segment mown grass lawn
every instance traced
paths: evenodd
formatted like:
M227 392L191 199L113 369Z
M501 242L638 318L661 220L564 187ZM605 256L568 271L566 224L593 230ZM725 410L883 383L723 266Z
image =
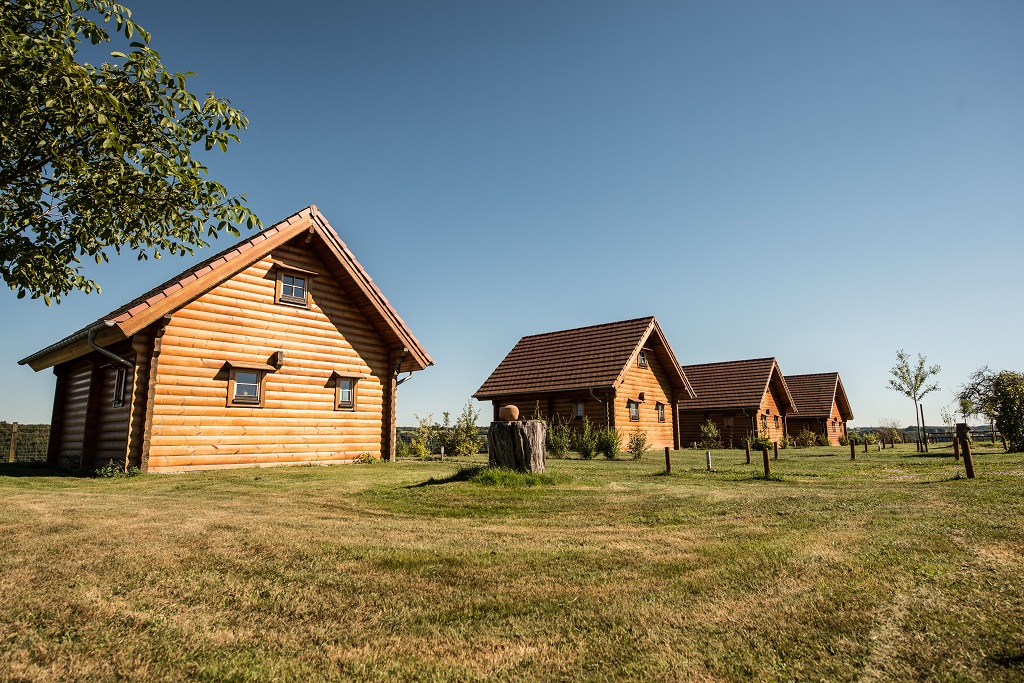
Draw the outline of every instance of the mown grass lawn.
M549 460L553 483L517 488L470 481L459 469L473 463L433 462L239 470L105 480L70 477L28 469L0 469L0 679L7 680L734 680L1024 680L1024 455L980 452L974 457L979 478L968 482L946 449L923 457L904 447L850 459L846 448L787 450L771 465L781 481L758 479L760 456L747 466L742 451L715 451L713 472L704 471L704 452L674 452L674 474L665 477L662 453L635 460Z

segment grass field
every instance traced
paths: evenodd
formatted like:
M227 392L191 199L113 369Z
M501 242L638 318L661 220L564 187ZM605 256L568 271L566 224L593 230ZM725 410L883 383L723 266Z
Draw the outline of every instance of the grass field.
M923 457L904 447L883 453L859 451L853 463L845 448L786 450L772 467L779 480L757 479L761 464L745 465L742 451L715 451L713 472L704 471L704 452L675 452L673 475L664 476L663 454L651 453L641 460L549 460L550 480L529 487L519 478L473 476L464 463L416 461L345 466L234 470L113 480L80 478L9 466L0 468L0 675L2 680L711 680L928 680L1007 681L1024 679L1024 455L980 452L974 457L979 478L969 482L946 450Z

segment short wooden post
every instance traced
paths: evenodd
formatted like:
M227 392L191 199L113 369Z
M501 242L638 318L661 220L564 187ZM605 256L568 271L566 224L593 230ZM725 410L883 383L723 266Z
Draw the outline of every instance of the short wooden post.
M850 450L850 454L851 460L855 460L856 454L856 446L854 441L850 440L849 444Z
M8 460L9 464L15 462L18 428L18 423L13 421L12 427L10 447Z
M960 449L959 438L954 435L953 442L953 451L955 460L958 461L960 460Z
M708 472L712 471L712 464L711 451L707 449L706 454L706 468Z
M774 460L778 460L779 454L779 449L778 442L773 442L774 450Z
M750 450L751 446L749 438L745 441L746 464L751 464L751 454Z
M921 447L921 442L919 438L917 441L916 439L916 450L917 452L921 452L922 448Z
M864 452L867 453L868 451L868 443L867 439L865 439L864 444Z
M878 452L881 452L883 448L884 442L881 442L881 441L877 444L877 448Z
M768 451L767 447L762 448L763 458L763 462L765 480L770 477L770 463Z
M670 448L666 446L664 450L665 454L665 462L666 474L671 474L672 470Z
M965 423L957 423L956 430L957 437L960 441L961 451L963 456L967 478L974 479L975 475L969 437L969 426Z

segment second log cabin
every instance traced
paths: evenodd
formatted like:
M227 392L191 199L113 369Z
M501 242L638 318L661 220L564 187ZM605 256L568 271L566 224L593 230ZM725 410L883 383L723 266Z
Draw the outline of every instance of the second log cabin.
M656 319L651 316L635 319L527 336L520 339L473 396L479 401L492 401L495 421L501 405L515 404L523 417L537 416L550 421L559 419L578 426L585 418L599 426L611 426L627 439L630 431L639 428L646 432L650 448L679 447L679 437L674 406L679 399L693 397L693 391Z

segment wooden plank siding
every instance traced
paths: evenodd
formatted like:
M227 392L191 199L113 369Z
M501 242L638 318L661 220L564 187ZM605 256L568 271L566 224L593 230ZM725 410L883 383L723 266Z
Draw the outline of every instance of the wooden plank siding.
M636 359L632 360L630 365L617 389L614 406L614 424L622 436L624 446L628 441L629 433L638 428L647 433L649 447L653 449L677 446L674 436L675 422L675 399L669 393L671 385L667 373L655 353L647 350L647 368L640 367ZM631 421L627 400L638 400L640 393L644 393L644 401L639 404L639 421ZM664 404L665 422L659 422L656 406L659 402Z
M550 422L556 419L562 420L572 426L579 426L583 420L575 420L575 403L584 403L584 415L596 426L606 426L606 413L605 404L597 401L588 391L575 390L564 392L553 392L507 396L492 400L493 414L495 420L499 406L514 405L520 410L520 418L532 419L539 405L540 414L544 419ZM612 398L611 393L605 390L594 392L601 401L609 402Z
M383 444L382 421L385 382L390 381L388 350L379 335L321 263L297 238L174 313L164 330L156 374L148 467L156 472L258 465L347 462L365 453L380 458ZM263 407L228 406L228 362L266 363L275 351L285 351L281 369L267 374ZM321 274L308 281L309 308L276 303L275 261ZM335 410L334 372L357 377L356 410Z

